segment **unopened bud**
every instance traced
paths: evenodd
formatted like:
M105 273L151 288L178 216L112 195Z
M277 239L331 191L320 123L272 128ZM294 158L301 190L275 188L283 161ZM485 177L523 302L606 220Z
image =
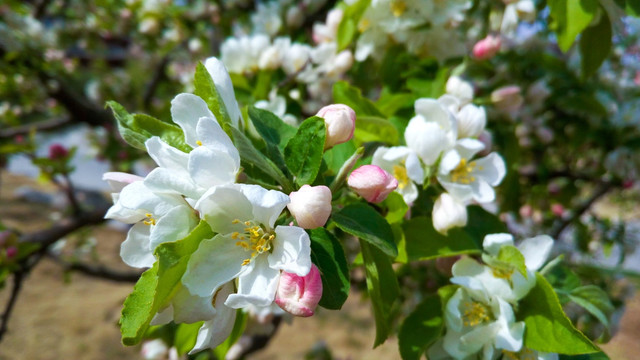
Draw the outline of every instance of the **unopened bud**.
M316 116L321 117L325 120L326 130L325 149L329 149L335 145L349 141L353 136L355 128L356 114L354 110L348 106L343 104L334 104L323 107L319 110Z
M436 201L433 208L432 220L434 228L439 232L446 235L449 229L456 227L464 227L467 223L467 211L465 205L457 201L447 193L443 193Z
M11 259L15 257L18 253L18 251L17 247L13 246L11 246L6 249L6 254L7 258Z
M522 105L524 100L522 96L520 87L515 85L511 85L500 88L492 92L491 96L491 100L494 104L497 109L508 112L512 112L518 110Z
M551 205L551 211L554 215L558 217L562 217L564 213L564 207L560 204L556 203Z
M49 158L52 160L58 160L63 158L67 156L68 154L68 150L62 145L57 143L53 143L49 148Z
M374 165L363 165L352 172L348 179L348 185L357 193L370 203L378 203L384 201L389 193L396 189L398 186L398 181L390 174L378 166Z
M501 46L501 41L500 37L489 35L487 37L479 41L474 45L472 53L474 57L478 59L483 60L489 59L495 56L499 50Z
M312 264L309 273L303 277L292 273L282 272L279 283L275 301L278 306L295 316L306 317L312 316L322 296L323 288L320 273L315 264Z
M298 191L292 192L289 196L291 200L287 207L296 220L299 226L305 229L311 229L324 226L331 213L331 200L332 196L329 188L325 186L315 186L303 185Z

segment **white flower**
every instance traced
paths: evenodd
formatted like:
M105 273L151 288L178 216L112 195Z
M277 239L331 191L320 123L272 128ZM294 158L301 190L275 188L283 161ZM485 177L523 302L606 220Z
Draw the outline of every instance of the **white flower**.
M262 52L259 58L258 65L260 69L274 70L280 67L282 64L283 59L286 55L288 50L291 45L291 39L284 37L277 37L273 42L273 43Z
M477 137L484 131L486 124L486 113L484 108L476 106L472 104L464 105L457 114L458 136L459 139Z
M151 267L155 261L153 251L159 244L169 241L174 241L184 238L197 225L198 219L193 210L181 196L169 194L158 194L153 192L141 181L136 181L126 186L122 190L114 199L115 203L108 211L104 218L114 219L131 224L136 224L129 230L126 240L122 243L120 254L125 263L133 267Z
M449 193L452 196L461 202L466 202L472 199L480 203L492 202L495 198L495 192L493 188L499 184L506 174L506 170L504 161L497 153L491 153L486 157L476 160L472 160L473 156L484 148L483 143L477 140L471 139L463 139L457 141L455 148L447 152L443 157L440 163L437 177L439 182Z
M473 99L474 92L473 86L468 82L457 76L452 76L447 80L446 87L446 93L454 96L458 98L463 106L468 103Z
M234 287L232 283L225 283L220 289L213 298L215 310L214 316L210 319L205 321L199 330L195 346L188 354L193 354L208 348L214 349L228 338L234 326L236 315L236 310L225 305L224 302L232 292Z
M183 129L186 143L195 148L188 154L170 146L155 136L145 143L149 154L159 166L146 177L145 184L155 192L182 195L195 201L211 187L223 184L233 183L240 168L240 158L237 150L226 133L221 128L208 108L203 99L191 94L179 94L172 102L171 110L173 121Z
M415 108L416 116L411 119L405 131L404 136L408 147L418 155L425 165L430 166L434 164L439 158L441 153L453 147L455 143L457 135L457 125L454 115L441 103L434 99L421 98L415 102Z
M261 109L267 110L273 113L280 118L286 123L292 126L298 127L298 122L297 118L293 115L286 113L287 108L286 99L282 96L277 94L277 89L275 88L270 91L269 96L269 100L261 100L256 102L254 106ZM250 122L250 127L252 124Z
M256 2L256 11L251 16L251 20L253 24L254 30L257 33L264 33L270 36L276 35L282 26L282 20L280 16L281 8L279 1L273 1L269 2Z
M516 322L512 307L501 298L484 293L480 294L468 292L465 288L459 288L446 305L444 317L447 331L442 344L446 352L456 359L464 359L481 351L484 359L493 359L495 349L517 352L522 348L524 331L525 326L524 322Z
M379 147L374 153L372 159L372 165L378 166L394 176L398 183L397 192L403 196L404 201L408 204L414 203L418 196L418 189L416 184L422 185L424 177L424 171L417 154L407 147L400 146L391 148Z
M214 238L202 241L199 247L192 256L182 280L185 285L195 296L210 296L225 283L238 277L238 291L227 298L225 305L235 308L240 308L250 304L258 306L267 306L274 301L280 270L305 276L311 268L309 236L302 228L294 226L274 226L276 220L289 202L289 197L281 192L265 189L256 185L231 184L213 187L194 206L217 234Z
M282 63L282 68L284 72L288 75L292 75L297 73L303 70L308 63L310 59L311 53L311 47L307 45L298 43L293 43L287 50L283 58Z
M483 244L486 254L483 254L483 260L490 266L482 265L470 258L464 258L455 263L452 269L453 277L450 282L464 286L471 292L476 293L488 292L508 302L515 303L522 298L534 287L536 282L535 273L545 262L552 248L553 241L550 237L545 235L523 240L518 249L525 259L526 277L516 268L497 259L501 246L513 245L513 237L509 234L490 234L485 237Z
M343 9L333 9L327 13L326 23L314 23L312 31L312 36L313 40L317 43L322 43L335 42L336 40L338 28L342 20L343 16Z
M434 204L432 218L434 228L439 232L446 235L449 229L455 227L464 227L467 223L467 214L466 205L457 201L446 192L440 195Z
M231 37L224 41L220 49L222 62L226 65L230 72L237 73L254 72L258 70L260 58L263 53L269 46L269 37L264 34L257 34L251 36Z

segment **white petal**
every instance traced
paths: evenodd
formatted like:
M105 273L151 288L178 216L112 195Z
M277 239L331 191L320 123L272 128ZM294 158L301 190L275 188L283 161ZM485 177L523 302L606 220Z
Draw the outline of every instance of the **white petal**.
M223 63L215 57L211 57L206 60L204 65L211 76L218 92L223 101L228 114L231 120L232 125L237 128L241 117L239 108L236 100L232 82L228 72Z
M497 256L501 247L508 245L513 246L514 244L513 235L506 233L499 233L495 234L490 234L485 236L483 240L483 245L484 251L493 256Z
M496 348L505 350L515 352L519 351L522 347L523 343L523 338L525 327L525 322L518 322L516 323L509 323L503 324L495 336L495 341L494 343Z
M447 133L435 122L427 122L422 116L418 115L411 119L405 131L405 139L408 147L415 152L423 161L428 166L433 165L440 155L440 153L448 147Z
M513 292L513 296L505 299L506 301L515 302L525 297L529 292L536 284L536 277L535 272L527 269L527 275L526 279L519 271L514 271L510 278L512 286Z
M239 185L232 184L228 185L218 186L210 189L204 194L196 204L195 207L200 213L200 217L205 219L209 224L213 231L224 234L229 234L234 231L242 231L242 224L235 225L233 221L237 219L241 221L253 220L253 207L251 203L241 191Z
M460 305L465 297L465 290L462 288L458 288L452 297L450 298L445 307L445 319L447 328L454 331L458 332L462 331L463 327L462 315L463 315L460 311Z
M417 186L412 182L410 182L406 187L402 189L398 188L395 191L402 195L403 199L404 200L406 204L410 205L417 199L419 194Z
M273 228L275 222L282 212L283 210L290 201L289 197L285 194L281 192L273 190L267 190L258 185L250 185L240 184L239 187L242 192L251 203L253 207L253 219L263 224Z
M272 243L273 251L268 258L270 267L299 275L300 276L306 276L309 272L311 268L310 249L310 240L308 234L301 228L294 226L277 226L275 230L276 236Z
M473 197L473 190L470 185L454 183L455 182L448 181L447 177L444 177L438 174L437 178L439 182L447 191L452 197L461 203L468 203Z
M119 192L127 185L133 182L143 180L143 178L139 176L131 174L120 172L107 172L103 174L102 180L107 181L109 185L113 192Z
M105 219L113 219L127 223L132 224L136 223L145 218L146 211L141 209L130 209L123 206L120 201L117 201L107 212L105 215Z
M198 219L193 211L190 207L186 206L177 206L158 219L156 220L156 224L151 226L150 236L149 238L151 251L154 251L156 247L162 243L176 241L186 237L189 233L198 224Z
M195 323L195 322L211 320L216 314L216 310L212 304L212 296L202 297L191 294L185 286L180 286L180 289L176 293L172 301L174 312L173 320L177 323Z
M451 129L451 122L450 112L439 102L435 99L425 98L417 99L414 105L416 114L422 115L427 121L431 122L435 122L440 125L441 129L447 130Z
M533 238L525 239L519 244L518 248L525 258L525 263L528 269L534 271L540 269L550 254L554 241L550 236L545 235L541 235Z
M152 191L159 194L164 194L183 195L190 198L198 199L204 190L193 182L192 178L187 174L187 175L165 168L158 167L150 172L147 176L144 181L145 186Z
M243 269L242 262L251 254L239 246L235 245L236 241L229 236L224 236L219 234L212 239L208 239L201 242L198 248L192 255L182 280L183 283L192 294L203 297L212 296L218 288L238 276Z
M225 303L225 305L232 308L244 308L250 305L261 307L270 305L274 301L280 274L279 270L270 268L265 255L259 255L252 260L250 265L253 267L250 271L246 271L238 278L238 290L236 294L230 294Z
M484 179L488 183L492 186L498 186L506 174L506 168L505 163L501 156L495 153L491 153L485 157L474 161L476 165L474 169L473 174Z
M456 149L460 155L460 157L469 160L477 153L485 148L485 144L478 140L466 138L467 139L461 139L456 142Z
M197 96L192 94L183 93L176 96L171 102L171 112L173 121L181 127L185 134L185 142L195 148L197 145L197 135L196 128L198 121L201 117L207 117L215 119L215 116L212 114L204 100Z
M424 171L418 157L415 153L411 152L406 157L405 165L407 172L408 177L416 183L422 185L424 178Z
M456 150L453 149L445 153L441 160L439 167L439 173L442 175L447 175L453 170L460 164L461 158L459 154Z
M216 295L215 309L216 307L216 316L211 320L205 321L199 331L195 346L189 353L189 355L196 353L207 348L215 348L228 338L234 326L236 315L236 310L227 307L223 305L224 301L233 290L233 283L226 283Z
M190 176L199 187L206 189L219 185L235 183L236 175L239 169L239 163L235 162L227 153L217 150L213 150L204 146L200 146L192 151L189 155L189 160L188 167Z
M142 268L151 267L155 261L155 259L149 245L149 234L150 226L139 223L133 226L129 231L126 240L121 245L120 254L124 262L128 265L133 267Z
M484 179L480 178L476 178L476 181L471 182L470 186L472 190L474 200L480 203L486 203L491 202L495 200L495 191L492 186L487 183Z
M162 325L167 324L173 320L173 307L171 304L167 307L155 314L150 323L151 326Z
M167 144L158 137L154 136L146 141L145 145L151 158L161 167L184 173L186 173L186 168L188 160L188 154L185 153Z
M223 131L218 122L211 118L205 118L207 117L199 119L196 129L198 140L202 142L202 145L212 149L215 149L227 153L235 162L238 167L240 163L240 158L237 150L228 135Z

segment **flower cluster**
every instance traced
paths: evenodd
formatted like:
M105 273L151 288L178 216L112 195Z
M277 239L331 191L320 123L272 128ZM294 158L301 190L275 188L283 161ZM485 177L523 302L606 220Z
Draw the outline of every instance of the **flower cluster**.
M477 159L478 154L486 150L486 145L477 138L485 132L486 118L485 110L471 103L472 89L469 84L453 76L446 85L448 93L438 99L420 98L415 103L415 115L410 121L405 132L406 146L386 147L379 147L373 155L372 164L378 166L393 175L397 181L397 192L401 194L408 205L412 203L418 198L418 186L430 181L433 176L446 191L436 200L433 211L433 224L436 230L445 234L452 227L467 225L466 205L471 202L486 203L494 201L495 195L493 188L501 182L506 172L504 160L497 154L492 153Z
M151 267L157 261L154 250L163 243L184 239L202 220L207 223L215 235L211 238L202 240L190 259L179 288L169 304L157 313L151 324L203 322L193 352L215 347L227 338L233 327L237 309L270 308L274 303L296 316L311 316L322 294L319 270L311 262L309 236L303 228L312 228L324 225L331 211L331 193L328 188L304 186L290 196L280 191L266 189L258 185L235 183L240 167L240 154L203 99L195 95L183 93L176 96L171 104L172 119L184 132L184 143L193 149L187 153L171 145L158 136L150 137L144 144L149 154L158 166L144 178L124 173L105 173L104 178L112 185L114 203L105 217L133 224L121 248L121 256L128 265L141 268ZM205 64L233 127L239 127L242 121L228 72L219 60L210 57ZM300 226L277 224L287 205ZM331 131L331 116L327 115L327 132ZM337 143L346 139L333 139ZM334 138L329 134L326 141Z
M525 322L515 320L514 311L519 302L536 284L536 270L540 269L546 260L552 248L553 240L545 235L523 240L516 249L511 234L489 234L483 240L484 253L482 257L485 264L481 264L471 258L462 258L453 265L451 282L459 286L446 304L444 312L446 333L444 337L432 346L428 352L430 359L442 359L446 358L463 359L478 355L483 359L494 359L502 352L507 359L558 359L557 354L536 352L523 346ZM505 252L515 252L521 254L523 265L506 259Z

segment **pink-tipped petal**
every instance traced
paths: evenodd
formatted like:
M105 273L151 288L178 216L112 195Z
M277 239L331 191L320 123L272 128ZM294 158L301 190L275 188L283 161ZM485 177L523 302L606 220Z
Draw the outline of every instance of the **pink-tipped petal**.
M305 317L312 316L322 296L323 288L320 273L315 264L312 264L311 269L307 275L302 277L292 273L282 272L275 300L276 304L286 311L296 316Z
M387 197L389 193L395 190L398 186L398 181L390 174L378 166L374 165L363 165L351 173L347 181L349 186L357 193L369 202L374 203L382 202Z

